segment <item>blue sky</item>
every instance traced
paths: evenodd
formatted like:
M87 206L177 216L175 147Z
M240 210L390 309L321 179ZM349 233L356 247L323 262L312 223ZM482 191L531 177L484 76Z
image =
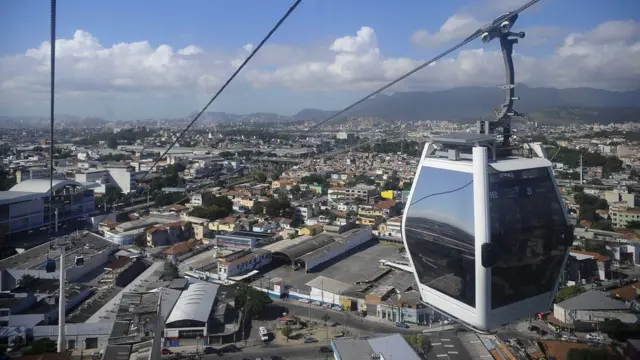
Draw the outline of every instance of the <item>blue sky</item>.
M85 91L83 86L74 89L64 87L63 91L76 92L74 97L60 99L60 109L66 113L127 118L151 116L178 116L203 105L220 81L217 77L228 74L231 70L212 70L213 57L240 57L242 45L257 43L293 1L273 0L239 0L235 1L205 0L176 1L172 0L127 0L100 1L58 0L58 39L72 39L78 29L90 34L105 48L111 48L114 44L147 41L152 48L168 44L175 51L194 44L210 57L199 59L198 65L215 75L216 80L192 93L170 88L172 84L162 83L164 97L159 100L156 96L112 97L104 94L83 98L77 93ZM333 62L334 55L327 47L337 38L354 35L363 25L375 31L375 47L379 49L380 57L370 69L372 73L386 72L382 59L405 59L416 61L431 57L456 41L443 41L431 46L418 46L411 38L420 28L434 34L450 16L461 14L485 21L522 2L517 0L469 1L454 0L434 2L413 0L305 0L269 42L302 51L309 58L300 59L300 63ZM258 111L272 111L290 114L306 107L335 109L343 106L385 80L381 78L369 83L358 80L370 75L345 75L321 88L308 88L292 75L301 72L280 60L270 63L266 61L249 69L257 71L250 79L241 81L215 106L216 110L243 113ZM545 28L538 32L538 42L534 34L527 34L534 40L516 51L533 59L551 56L569 33L587 31L608 20L637 20L640 13L640 0L566 0L558 1L544 0L522 15L518 23L520 28ZM28 49L36 48L49 37L49 3L41 0L0 0L0 13L4 15L0 25L0 56L4 58L25 54ZM32 115L42 110L35 97L31 103L15 101L0 104L0 114L21 114ZM11 80L11 89L16 89L19 71L30 73L26 68L14 70L0 73L0 82ZM566 79L567 86L590 85L585 79ZM152 92L137 79L136 89ZM430 79L429 88L437 80L444 84L446 78ZM180 73L179 76L197 78L197 74ZM554 34L547 39L540 38L545 31ZM616 85L602 80L602 88ZM563 86L553 82L533 85ZM72 84L85 81L74 76ZM64 83L66 71L61 69L61 78ZM482 48L482 44L473 44L470 48ZM313 83L313 77L304 77L305 81ZM454 85L466 85L462 79ZM275 71L286 67L284 74ZM319 73L313 76L326 78ZM487 49L496 50L496 45Z

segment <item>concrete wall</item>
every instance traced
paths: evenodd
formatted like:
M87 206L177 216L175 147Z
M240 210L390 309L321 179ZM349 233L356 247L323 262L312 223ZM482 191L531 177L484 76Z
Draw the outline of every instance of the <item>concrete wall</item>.
M74 340L76 349L96 350L97 351L107 346L110 333L113 326L113 321L105 321L107 322L93 323L66 324L66 331L65 336L67 341ZM49 338L55 341L57 340L58 328L56 325L50 325L46 326L35 326L33 329L34 340L45 338ZM90 342L97 341L97 348L86 348L87 340L88 338Z

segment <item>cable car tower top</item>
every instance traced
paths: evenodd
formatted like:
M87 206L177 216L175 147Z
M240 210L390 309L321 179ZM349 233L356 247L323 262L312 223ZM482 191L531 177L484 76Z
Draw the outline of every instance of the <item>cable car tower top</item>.
M485 146L490 148L490 152L495 160L496 156L508 156L512 154L511 135L511 120L513 116L525 116L513 109L514 101L521 99L515 95L515 75L512 55L513 51L513 45L526 36L524 32L511 32L512 27L519 17L518 12L510 12L497 17L490 23L477 30L471 37L480 35L482 42L486 44L497 38L500 42L506 74L506 84L500 86L505 92L505 99L503 104L495 111L496 121L477 121L476 133L453 133L433 139L433 143L439 145L441 151L436 152L436 147L426 155L443 155L450 157L450 150L471 146ZM496 134L497 129L501 129L502 142L498 144ZM533 150L542 156L538 148Z

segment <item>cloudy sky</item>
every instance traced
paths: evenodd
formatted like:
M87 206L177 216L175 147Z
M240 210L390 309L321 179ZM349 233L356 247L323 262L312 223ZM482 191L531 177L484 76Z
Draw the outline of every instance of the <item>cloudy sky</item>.
M100 116L112 120L183 116L202 107L292 3L294 0L116 0L108 1L58 0L56 104L59 113L84 116ZM453 45L496 16L527 2L523 0L458 0L436 1L414 0L305 0L211 110L241 113L264 111L292 114L304 108L338 109ZM516 79L531 86L574 87L584 86L614 90L640 89L640 0L542 0L522 14L514 31L527 31L527 36L516 48ZM49 15L48 0L1 0L0 5L0 115L44 115L48 112L49 80ZM505 80L497 41L484 45L478 40L393 88L393 91L441 89L465 85L495 86Z

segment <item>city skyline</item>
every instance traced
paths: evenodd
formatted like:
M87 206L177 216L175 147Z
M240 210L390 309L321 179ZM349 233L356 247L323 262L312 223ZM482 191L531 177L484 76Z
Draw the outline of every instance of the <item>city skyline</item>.
M186 6L166 1L151 7L119 1L102 4L65 1L58 4L57 108L60 113L128 120L143 117L181 117L201 108L291 3L287 1L243 4L225 4L223 12L219 4L197 0ZM497 15L525 3L520 0L473 2L455 1L435 7L417 1L403 6L378 1L367 2L356 0L346 3L304 2L219 100L209 110L234 113L273 112L289 115L305 108L338 109L449 47ZM640 81L639 21L628 17L640 6L632 0L619 0L606 6L594 0L587 5L573 0L561 3L542 1L526 12L518 22L518 29L527 31L527 36L516 49L518 81L531 86L573 87L580 86L618 90L634 89ZM0 9L10 20L1 25L8 40L0 44L0 115L41 115L48 108L48 5L33 1L0 3ZM504 76L498 44L483 45L479 40L395 87L391 91L430 90L470 85L492 86L500 83ZM573 12L570 18L561 14L569 9ZM249 14L247 5L257 10Z

